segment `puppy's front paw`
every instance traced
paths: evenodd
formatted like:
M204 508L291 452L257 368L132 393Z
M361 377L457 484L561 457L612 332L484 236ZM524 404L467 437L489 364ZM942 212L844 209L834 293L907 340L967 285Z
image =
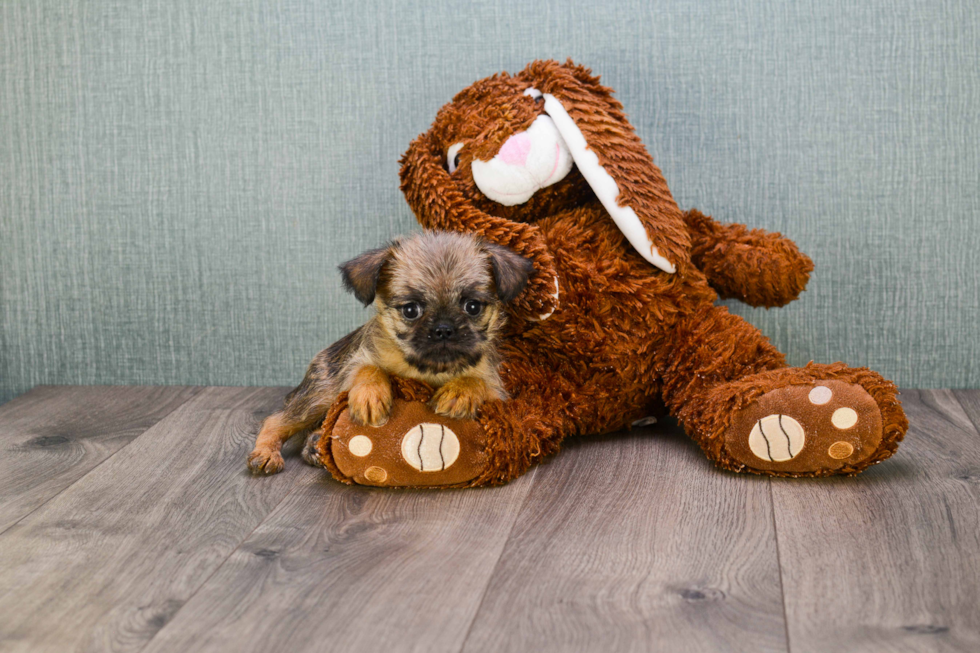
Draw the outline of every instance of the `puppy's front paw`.
M378 427L387 422L392 403L392 397L390 385L385 381L384 383L362 383L353 386L349 392L348 399L348 406L352 420L357 424Z
M248 467L252 473L269 475L281 472L284 468L284 461L279 451L267 448L258 447L249 454L247 461Z
M474 377L459 377L447 383L438 390L430 401L429 405L437 414L456 419L470 419L476 417L480 407L490 398L490 390L482 379Z

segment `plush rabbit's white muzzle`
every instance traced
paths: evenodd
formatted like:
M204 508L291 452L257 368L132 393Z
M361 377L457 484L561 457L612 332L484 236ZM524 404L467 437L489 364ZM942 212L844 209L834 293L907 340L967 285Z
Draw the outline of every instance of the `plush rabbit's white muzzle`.
M573 161L567 145L550 117L541 114L526 131L514 134L502 145L495 156L488 161L474 160L472 164L473 178L480 191L490 199L505 206L512 206L524 203L536 192L563 179L572 168Z

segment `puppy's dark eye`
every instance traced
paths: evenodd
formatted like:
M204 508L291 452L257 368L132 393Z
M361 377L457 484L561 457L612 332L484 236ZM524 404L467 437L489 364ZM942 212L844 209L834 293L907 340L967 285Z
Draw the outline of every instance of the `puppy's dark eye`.
M534 98L535 103L542 104L545 100L545 99L543 95L538 95L538 96Z
M415 320L422 314L422 306L416 302L411 302L404 305L400 308L403 317L408 320Z
M483 308L483 304L479 301L470 299L465 301L463 307L464 311L469 315L474 317L479 315Z

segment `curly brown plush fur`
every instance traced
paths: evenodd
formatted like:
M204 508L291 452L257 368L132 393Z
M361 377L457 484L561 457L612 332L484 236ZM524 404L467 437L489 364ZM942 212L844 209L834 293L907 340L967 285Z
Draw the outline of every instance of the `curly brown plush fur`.
M813 268L812 261L799 251L795 243L782 237L780 233L769 233L759 229L750 229L740 224L720 224L692 208L683 215L692 236L691 258L693 263L705 273L712 288L724 299L733 298L755 307L780 307L796 299L805 288Z
M536 270L524 293L512 305L512 317L502 345L502 377L512 399L485 405L479 421L486 435L486 465L470 486L508 482L551 453L570 435L607 432L628 427L662 400L712 461L727 469L778 475L811 476L855 473L891 455L908 427L893 385L870 370L849 368L843 364L787 368L782 354L753 326L714 303L719 294L759 306L781 306L799 296L814 266L792 242L776 234L716 222L696 211L681 212L660 172L627 120L620 104L589 70L569 62L535 61L517 75L499 74L472 84L440 110L431 129L414 140L401 162L402 192L425 228L470 231L532 259ZM637 250L610 217L612 210L587 183L581 159L561 181L538 190L528 201L507 207L482 194L473 173L474 162L491 161L511 137L528 129L547 112L566 112L617 189L616 206L632 208L654 252L667 262L652 266L650 253ZM329 460L328 438L321 438L320 453ZM773 418L786 442L773 440ZM447 154L455 143L459 158L447 163ZM772 415L754 415L764 406Z

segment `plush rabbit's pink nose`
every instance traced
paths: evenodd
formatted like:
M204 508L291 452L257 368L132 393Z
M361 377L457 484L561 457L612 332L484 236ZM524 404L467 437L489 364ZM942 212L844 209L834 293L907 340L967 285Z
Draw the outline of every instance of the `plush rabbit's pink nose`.
M521 132L510 137L502 146L496 156L506 164L517 166L524 166L531 148L531 140L526 132Z

